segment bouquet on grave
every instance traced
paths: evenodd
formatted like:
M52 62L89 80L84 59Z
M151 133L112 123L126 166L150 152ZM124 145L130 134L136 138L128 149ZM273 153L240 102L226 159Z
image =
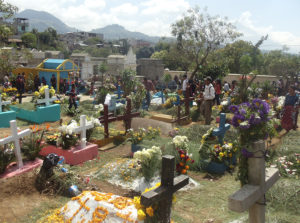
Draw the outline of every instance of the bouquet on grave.
M68 150L69 149L73 146L75 146L77 142L78 138L75 132L75 130L78 126L77 122L74 120L73 120L67 125L68 124L63 124L60 128L60 136L58 144L62 147L62 149Z
M9 143L2 146L1 144L0 149L0 174L1 174L5 171L8 164L9 164L13 161L15 157L14 152L14 143Z
M182 136L178 135L173 138L172 142L174 146L176 151L175 155L176 165L176 172L179 174L186 174L189 168L188 162L189 163L194 163L194 160L191 159L192 156L193 155L188 153L189 150L188 145L188 139L186 136Z
M277 166L280 172L280 175L288 177L294 177L297 179L299 178L300 174L300 154L296 153L288 156L279 157L275 162L276 162L276 166Z
M16 94L17 92L17 88L14 88L11 87L7 88L3 88L3 92L9 94L7 95L12 96Z
M145 138L146 134L146 130L144 128L140 128L136 131L132 130L134 129L130 129L127 131L128 139L126 140L131 141L132 144L137 144L141 142Z
M5 101L9 100L8 99L8 97L6 93L1 93L1 98L2 102ZM9 105L2 105L2 109L3 107L2 111L6 111L9 110Z
M157 138L155 137L160 136L161 131L160 128L154 128L150 126L149 126L146 132L146 138L151 140L152 139Z
M87 121L86 125L87 125L91 123L92 123L94 127L90 129L87 129L86 134L86 140L89 141L93 133L97 127L101 127L102 125L99 120L99 119L92 117L87 117Z
M162 156L161 148L154 146L150 149L145 149L145 147L142 151L138 151L134 153L134 157L133 158L138 160L140 165L141 165L141 170L143 177L144 175L145 180L149 182L154 175L160 168Z
M216 144L211 147L210 148L210 155L209 157L211 161L219 163L223 163L231 169L233 169L235 164L236 164L236 159L237 147L235 146L231 143L224 142L224 145Z

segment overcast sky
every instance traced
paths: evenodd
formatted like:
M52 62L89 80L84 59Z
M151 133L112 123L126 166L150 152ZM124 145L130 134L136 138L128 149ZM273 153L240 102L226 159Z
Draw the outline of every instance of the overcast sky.
M263 35L269 34L269 40L264 43L262 48L267 49L280 48L284 45L290 48L290 52L296 53L300 52L300 31L299 27L300 17L300 0L205 0L101 0L59 0L55 1L49 0L5 0L17 6L18 6L20 11L27 9L46 11L57 17L70 26L86 31L96 28L100 28L112 24L119 24L131 31L137 31L154 36L171 36L170 31L170 25L180 18L188 8L193 7L197 4L202 8L207 7L210 14L215 15L217 14L223 17L227 16L229 20L233 22L244 35L242 39L249 40L255 43Z

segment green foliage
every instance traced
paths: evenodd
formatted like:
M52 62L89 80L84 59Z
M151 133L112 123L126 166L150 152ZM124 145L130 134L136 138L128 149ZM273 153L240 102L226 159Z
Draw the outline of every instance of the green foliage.
M190 112L190 116L193 122L197 122L198 121L200 117L200 113L197 107L198 106L195 106L191 108Z
M147 46L140 48L136 53L136 57L137 59L146 58L150 58L153 53L154 53L154 49L151 47L145 47Z
M167 85L172 79L172 78L171 74L167 73L165 75L164 73L163 80Z
M112 53L111 50L112 49L106 48L100 48L92 46L90 46L86 48L85 51L91 55L93 57L102 57L106 58Z
M9 3L5 2L3 1L5 0L0 0L0 11L2 15L5 19L12 17L18 10L18 7L15 6Z
M34 75L31 73L29 73L26 78L25 82L26 86L26 90L28 91L32 91L33 92L35 90L34 85Z
M26 137L23 143L22 147L22 151L25 156L28 160L32 161L39 156L39 152L40 152L43 146L41 143L43 139L44 131L43 131L40 133L37 131L30 133L30 136Z
M132 93L134 92L131 93L130 97L132 100L133 107L137 110L139 110L141 107L142 103L146 96L146 92L145 88L143 84L139 82L137 82L136 84L137 90L136 88L136 92Z
M5 170L8 164L10 164L13 160L15 156L14 153L13 148L14 150L14 144L12 143L10 143L3 146L0 146L0 174L2 174Z
M228 67L224 64L220 65L216 65L213 64L206 66L203 66L199 72L199 74L198 76L203 79L204 78L208 76L210 76L213 80L217 79L221 79L221 78L225 77L228 72Z
M122 72L121 79L122 84L123 82L124 97L128 96L132 92L133 92L137 83L136 76L136 72L130 69L126 69Z
M221 45L227 42L233 40L241 35L240 33L236 32L235 27L231 23L227 22L227 18L221 18L218 16L210 16L205 9L202 13L198 7L194 7L196 8L189 9L182 19L178 20L177 22L172 25L172 34L177 38L177 42L178 48L191 62L190 66L193 71L192 74L192 78L197 72L201 66L205 64L208 56L216 49Z
M25 33L23 34L22 34L21 38L23 42L26 46L27 47L31 48L35 48L37 43L37 36L32 33Z
M93 45L97 44L102 43L102 40L98 37L91 37L93 38L89 38L83 42L88 45Z
M96 98L97 104L104 104L106 95L107 95L108 92L109 94L109 90L105 87L99 87L98 90Z

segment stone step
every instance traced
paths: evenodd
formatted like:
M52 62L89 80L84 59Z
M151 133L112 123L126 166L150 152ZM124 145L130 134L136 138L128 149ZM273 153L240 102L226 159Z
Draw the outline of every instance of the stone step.
M173 123L174 121L173 117L169 115L161 114L156 114L158 115L154 115L150 118L152 119L165 122L169 123Z

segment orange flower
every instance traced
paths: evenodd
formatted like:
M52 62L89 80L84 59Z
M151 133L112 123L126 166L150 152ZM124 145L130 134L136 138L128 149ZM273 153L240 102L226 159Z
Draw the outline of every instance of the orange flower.
M180 157L183 158L186 156L183 154L181 154Z
M184 166L184 163L180 162L180 164L179 162L180 166Z
M185 169L184 168L181 172L182 174L186 174L187 170Z
M48 122L46 125L46 130L48 131L50 127L50 124Z
M188 170L189 168L188 164L187 166L186 164L185 169Z

